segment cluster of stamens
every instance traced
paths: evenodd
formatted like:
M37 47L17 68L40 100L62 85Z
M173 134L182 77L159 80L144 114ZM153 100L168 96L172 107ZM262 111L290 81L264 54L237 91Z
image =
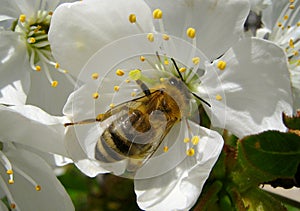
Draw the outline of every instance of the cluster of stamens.
M45 10L38 10L32 17L28 17L24 14L21 14L17 20L12 27L12 30L21 33L26 43L28 53L29 57L29 63L32 70L39 72L44 72L46 76L52 87L56 87L58 85L58 81L53 79L50 73L49 67L53 68L59 72L65 74L70 81L73 82L73 79L67 74L68 72L67 70L61 69L60 65L55 61L52 55L49 41L48 40L48 32L52 15L51 11L49 12Z
M297 5L297 0L289 0L289 2L282 11L277 21L277 25L273 30L273 32L270 38L270 39L275 41L278 44L285 49L287 56L289 60L290 68L292 68L296 66L300 66L300 59L299 55L300 51L300 39L298 31L300 26L300 22L294 23L298 13L300 12L300 7L295 7L296 3Z
M5 154L0 150L0 163L5 169L8 176L7 184L4 179L0 177L0 186L4 192L10 204L10 208L13 209L17 208L17 205L9 189L8 185L13 185L15 184L14 175L15 172L19 175L21 176L29 182L37 192L41 190L41 186L37 184L33 178L29 175L16 166L12 166L11 162L9 160Z

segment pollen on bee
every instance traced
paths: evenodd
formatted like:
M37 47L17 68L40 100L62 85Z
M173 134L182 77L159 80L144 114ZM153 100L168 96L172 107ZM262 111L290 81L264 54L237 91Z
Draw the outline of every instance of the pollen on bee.
M98 99L99 95L99 94L100 93L96 92L92 94L92 96L94 99Z
M123 76L125 74L123 70L119 69L116 70L116 75L119 76Z
M136 21L136 15L134 14L130 14L128 19L129 19L130 24L131 23L135 23Z
M118 86L114 86L114 91L117 92L119 91L120 87Z
M224 70L226 67L227 63L225 61L221 60L219 62L218 60L217 66L219 70Z
M147 39L151 42L155 41L154 40L154 34L152 33L148 33L147 35Z
M164 146L163 150L164 152L168 152L169 149L168 146Z
M98 114L96 118L97 121L102 121L103 117L104 119L104 114Z
M200 58L198 57L194 57L193 56L192 61L195 65L199 64L200 60Z
M41 186L39 185L38 184L35 188L36 191L40 191L41 190Z
M187 156L193 156L195 154L195 150L192 148L188 149L186 152Z
M197 145L198 144L200 140L199 136L193 136L191 141L193 145Z
M136 92L131 92L131 97L135 97L136 96Z

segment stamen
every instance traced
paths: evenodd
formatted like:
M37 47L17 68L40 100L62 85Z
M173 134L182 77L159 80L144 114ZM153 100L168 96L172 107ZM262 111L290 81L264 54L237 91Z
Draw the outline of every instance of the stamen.
M93 73L91 77L93 78L91 79L97 80L99 76L99 74L97 73Z
M132 92L131 95L131 97L135 97L136 96L136 92Z
M183 142L185 143L189 143L190 142L190 138L186 137L187 138L184 138Z
M186 152L187 156L193 156L195 154L195 150L192 148L188 149Z
M163 34L163 39L166 41L170 39L169 35L165 34Z
M51 86L55 88L56 86L57 88L58 82L59 81L52 81L51 84Z
M182 67L178 70L182 73L186 72L187 68L183 67Z
M40 185L37 184L32 177L31 177L23 171L16 166L14 166L15 172L22 176L23 177L30 183L34 186L37 191L37 188L38 186L40 190L41 189Z
M112 103L109 105L111 109L115 107L116 106Z
M294 9L295 7L292 3L289 7L290 9Z
M92 94L92 96L94 99L98 99L99 95L99 94L100 93L96 92Z
M218 94L217 96L216 94L216 100L221 101L222 100L222 96Z
M29 38L28 38L27 42L28 40L28 43L32 44L36 42L35 38L31 37Z
M129 22L132 23L136 23L136 15L134 14L130 14L129 17Z
M41 68L38 64L36 67L35 65L35 70L39 72L40 70L41 72Z
M295 47L294 44L293 39L291 39L290 38L289 43L290 48L294 48Z
M25 14L21 14L19 17L19 21L23 23L26 21L26 15Z
M199 64L200 60L200 58L198 57L194 57L193 56L192 61L195 65Z
M188 37L192 38L191 39L195 38L196 34L196 30L193 28L188 28L186 32Z
M119 69L116 70L116 75L119 76L123 76L125 74L123 70Z
M168 146L164 146L163 150L164 152L168 152L169 149Z
M117 92L119 91L120 87L118 86L114 86L114 91Z
M200 140L199 136L193 136L192 139L192 141L191 141L193 145L197 145L198 144Z
M217 66L220 70L224 70L226 67L227 63L225 61L221 60L219 62L218 60Z
M156 19L161 19L163 14L161 10L159 9L155 9L153 12L153 18Z
M147 39L151 42L155 41L154 40L154 34L152 33L148 33L147 35Z
M14 209L18 206L17 205L14 200L8 187L6 182L4 181L2 177L0 177L0 186L2 191L0 192L4 193L4 196L6 196L10 204L10 206L13 210Z

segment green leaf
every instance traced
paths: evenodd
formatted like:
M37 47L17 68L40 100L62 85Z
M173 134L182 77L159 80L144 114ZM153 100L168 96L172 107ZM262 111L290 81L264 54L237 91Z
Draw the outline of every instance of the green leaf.
M284 133L276 131L267 131L260 134L246 137L238 141L238 147L237 145L238 153L237 158L241 168L235 171L231 175L235 183L245 190L251 186L256 185L281 178L287 178L294 179L300 162L300 138L298 135L291 133Z
M296 116L291 117L286 115L284 112L282 116L283 120L283 121L287 128L295 130L300 130L300 111L298 111Z
M254 211L258 210L265 211L274 210L279 211L283 211L287 210L285 206L278 200L276 199L266 192L258 188L251 188L242 194L243 200L246 206L248 211Z

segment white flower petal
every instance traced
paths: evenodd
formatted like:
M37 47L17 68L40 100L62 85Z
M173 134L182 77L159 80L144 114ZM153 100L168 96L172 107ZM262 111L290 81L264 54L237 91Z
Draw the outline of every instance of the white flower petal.
M0 34L1 43L0 44L0 79L1 77L0 86L0 103L4 104L13 105L17 105L24 104L26 100L26 94L29 90L30 80L29 70L30 68L27 63L28 63L27 50L24 42L20 39L19 34L12 32L1 31Z
M234 0L230 1L224 0L215 1L203 0L190 1L178 0L166 0L162 1L158 0L147 0L146 2L150 5L152 9L160 8L163 12L163 20L166 33L183 38L186 38L186 30L190 27L197 29L197 46L211 59L215 59L225 52L228 48L238 40L243 31L243 26L249 12L249 3L245 0Z
M187 157L175 168L163 175L147 179L135 180L135 190L137 197L137 201L140 208L147 210L188 210L194 205L200 194L203 186L209 174L221 151L223 144L223 139L217 132L206 129L190 122L191 129L200 136L200 143L195 147L198 153L191 157Z
M23 106L18 106L10 107L0 106L0 140L4 142L14 142L30 146L42 151L47 152L63 155L68 157L67 153L65 149L63 141L65 129L63 125L67 120L63 117L59 117L51 116L40 109L36 107L28 105Z
M272 4L272 1L270 0L250 0L250 2L251 10L257 13L258 14L264 9L265 9Z
M140 33L141 32L138 26L129 22L128 18L130 14L136 14L138 24L147 32L153 29L151 12L147 5L142 1L131 1L123 0L107 1L87 0L68 4L64 4L58 7L53 15L49 32L49 38L54 56L62 66L69 70L72 75L77 75L83 66L94 53L105 45L113 41L122 37Z
M6 152L6 155L12 164L13 168L18 168L33 179L37 184L41 186L41 190L36 192L34 184L30 183L26 178L15 169L14 172L14 184L8 186L12 195L14 200L21 210L74 210L74 208L71 200L64 188L55 176L53 171L47 163L42 159L38 156L28 151L20 149L10 149ZM7 177L5 169L1 169L1 173L3 178Z
M212 119L213 126L224 127L239 137L272 129L276 130L285 131L286 129L282 121L282 111L288 114L292 114L292 99L289 75L285 55L281 48L270 42L258 39L247 38L241 41L227 52L218 60L211 65L203 77L201 86L205 88L207 93L211 98L206 98L211 105L214 112L209 113ZM214 74L214 68L221 59L227 63L225 70L215 70L219 73L217 78ZM224 92L222 99L216 100L216 96ZM221 86L216 86L217 82L221 80ZM223 115L225 111L226 119ZM220 119L218 114L222 114Z

